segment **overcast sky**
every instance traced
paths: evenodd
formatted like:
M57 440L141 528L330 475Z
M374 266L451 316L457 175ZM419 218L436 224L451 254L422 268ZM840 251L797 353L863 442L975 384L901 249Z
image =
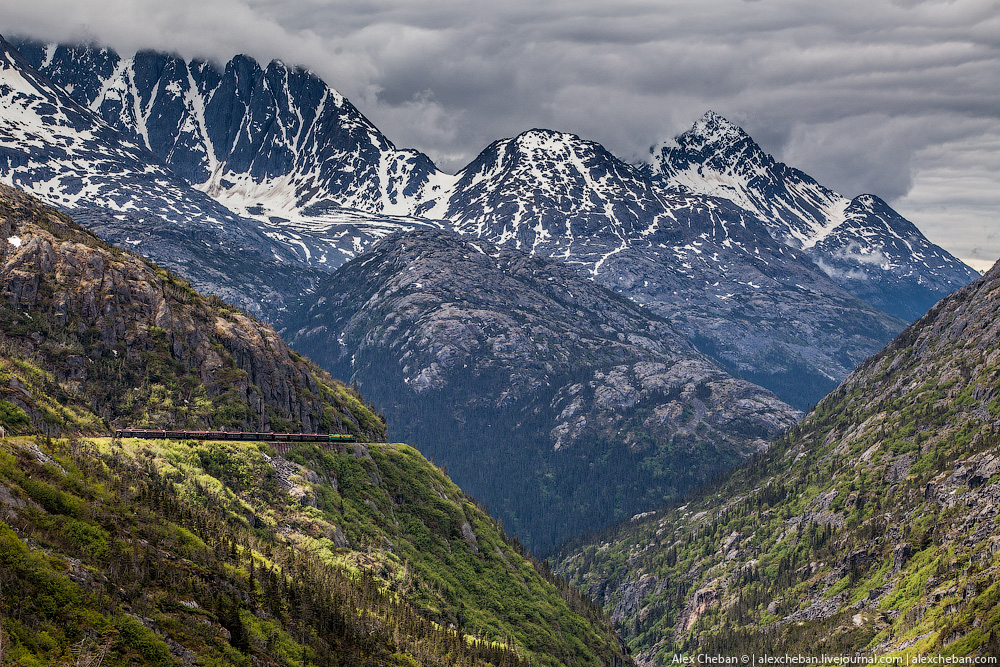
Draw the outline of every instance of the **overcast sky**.
M491 141L537 127L568 131L599 142L627 161L642 157L657 140L678 135L710 108L746 129L765 150L844 195L876 193L919 226L927 236L977 268L987 269L1000 254L1000 1L837 0L829 3L812 0L552 0L373 0L366 2L309 0L0 0L0 34L104 43L126 54L145 47L224 61L243 52L265 62L276 58L312 69L363 111L397 146L424 150L446 172L460 169Z

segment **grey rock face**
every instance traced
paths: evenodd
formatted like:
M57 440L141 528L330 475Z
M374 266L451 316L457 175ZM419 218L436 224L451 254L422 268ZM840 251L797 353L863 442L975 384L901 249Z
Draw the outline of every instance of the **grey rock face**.
M413 443L438 461L446 463L453 479L496 511L532 547L548 548L562 538L646 510L765 445L767 439L793 425L799 413L765 390L729 375L692 346L669 322L580 276L563 264L450 233L423 231L394 236L343 267L307 301L299 314L286 319L284 331L294 346L343 377L351 377L387 416L394 436Z
M424 189L430 176L438 172L431 161L420 152L399 150L347 100L309 71L275 60L263 67L247 55L236 56L221 68L206 61L186 61L164 53L143 50L126 59L110 49L87 46L48 45L21 39L16 46L31 65L124 135L157 156L178 176L223 200L239 198L248 206L273 202L275 188L292 193L294 206L301 208L331 204L379 213L402 212L405 202Z

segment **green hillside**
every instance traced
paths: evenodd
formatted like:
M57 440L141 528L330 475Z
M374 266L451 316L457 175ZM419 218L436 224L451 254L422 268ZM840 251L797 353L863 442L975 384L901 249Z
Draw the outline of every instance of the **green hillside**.
M478 664L602 665L629 664L601 612L573 591L548 576L439 470L406 445L348 444L329 451L304 445L279 458L263 444L77 439L48 441L41 437L8 439L0 451L0 612L6 665L75 665L80 653L105 654L103 665L161 664L248 665Z
M8 436L0 442L0 666L225 665L255 666L399 665L631 665L613 629L598 608L550 574L442 472L406 444L383 444L385 424L360 395L288 348L272 329L219 301L196 293L183 280L88 234L66 217L13 190L0 187L0 422ZM331 431L353 433L358 441L328 449L303 444L280 455L264 443L112 440L109 431L116 426Z
M831 655L838 654L995 656L1000 650L1000 535L996 521L1000 487L1000 267L940 303L881 353L870 359L773 448L685 504L646 515L563 551L557 569L602 603L632 647L638 664L668 664L674 653Z

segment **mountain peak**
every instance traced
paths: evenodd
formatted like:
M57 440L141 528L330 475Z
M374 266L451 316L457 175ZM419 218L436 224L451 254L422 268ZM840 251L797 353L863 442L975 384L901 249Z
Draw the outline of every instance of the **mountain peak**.
M707 111L686 133L652 148L649 163L640 167L656 184L668 191L724 198L761 218L773 238L793 248L805 250L817 264L844 288L886 312L912 321L941 297L975 278L973 270L927 240L917 228L875 195L863 195L851 200L823 186L808 175L774 159L740 128L713 111Z
M721 150L745 141L753 142L749 135L741 128L715 112L710 110L695 122L692 128L678 138L678 142L690 148L701 149L711 146Z
M565 152L573 145L590 144L575 134L547 129L535 128L521 133L508 142L522 153L531 153L540 152L551 155Z
M540 178L545 179L557 173L563 174L582 169L582 162L605 159L615 160L599 143L586 140L574 134L550 129L534 128L512 137L495 141L461 171L467 176L493 173L497 170L523 169L530 173L532 179ZM552 170L553 165L564 165L562 169Z
M732 134L737 134L741 136L748 136L741 128L713 110L708 110L694 124L692 131L696 130L700 131L704 128L710 129L713 133Z
M670 156L679 153L698 153L704 159L711 155L731 153L733 148L742 144L757 147L751 138L744 130L716 112L708 109L688 130L677 137L663 140L651 146L649 151L654 170Z

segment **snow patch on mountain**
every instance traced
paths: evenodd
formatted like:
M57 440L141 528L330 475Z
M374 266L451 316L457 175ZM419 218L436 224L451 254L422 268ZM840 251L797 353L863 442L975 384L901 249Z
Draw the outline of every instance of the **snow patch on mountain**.
M220 70L213 64L142 51L125 58L108 49L46 45L26 41L22 47L38 68L104 120L158 156L173 172L240 214L263 220L276 215L305 222L335 206L389 216L410 215L425 198L438 193L445 178L427 157L413 150L398 150L352 104L310 72L275 60L263 68L247 56L237 56ZM81 72L80 63L93 64Z
M681 136L652 146L650 161L638 167L667 192L680 192L727 199L763 221L772 237L790 247L804 250L809 258L840 285L890 313L909 319L917 318L939 298L977 277L975 271L925 238L919 230L874 195L863 195L851 200L823 186L804 173L779 162L763 151L744 131L717 114L709 111Z

